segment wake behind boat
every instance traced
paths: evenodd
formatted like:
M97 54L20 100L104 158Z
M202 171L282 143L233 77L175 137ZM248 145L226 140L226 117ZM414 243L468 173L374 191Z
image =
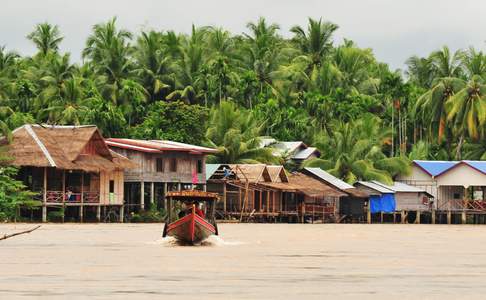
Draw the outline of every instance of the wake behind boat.
M212 235L218 235L217 225L215 221L215 203L218 198L218 194L195 190L188 190L184 191L167 192L168 206L168 215L166 223L164 227L163 237L171 236L184 243L193 244L200 243ZM179 209L182 205L182 208L176 217L174 212Z

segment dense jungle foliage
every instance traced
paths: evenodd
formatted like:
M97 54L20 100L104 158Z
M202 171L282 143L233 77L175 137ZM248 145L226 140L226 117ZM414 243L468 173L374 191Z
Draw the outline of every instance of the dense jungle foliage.
M425 57L412 56L406 63L406 70L390 70L387 64L377 61L371 49L362 49L351 40L335 41L333 36L339 26L323 20L309 19L307 25L293 27L287 39L283 37L278 24L270 24L264 18L248 23L246 33L234 34L222 28L193 26L190 35L167 30L152 30L133 33L118 27L114 18L104 23L94 25L85 45L80 62L75 62L70 55L59 50L64 37L56 25L45 23L37 25L27 37L39 50L34 56L21 56L5 46L0 49L0 125L4 134L25 123L72 124L96 124L106 137L158 138L217 147L221 152L210 159L215 162L258 162L283 163L285 159L272 157L270 149L260 149L260 137L269 136L282 141L301 140L320 149L323 156L306 164L320 167L350 182L360 179L374 179L389 182L394 175L408 170L409 159L486 159L486 55L473 48L452 52L446 46Z

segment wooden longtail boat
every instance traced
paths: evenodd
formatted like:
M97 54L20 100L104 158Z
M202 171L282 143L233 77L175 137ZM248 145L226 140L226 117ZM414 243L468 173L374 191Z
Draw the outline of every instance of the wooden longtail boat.
M171 236L184 243L191 244L196 244L203 241L212 235L218 235L217 225L215 221L215 203L218 198L218 194L194 190L185 190L187 191L167 192L168 206L168 217L164 228L163 237ZM189 207L181 211L181 216L177 219L174 213L177 201ZM204 204L203 211L197 207L200 203Z

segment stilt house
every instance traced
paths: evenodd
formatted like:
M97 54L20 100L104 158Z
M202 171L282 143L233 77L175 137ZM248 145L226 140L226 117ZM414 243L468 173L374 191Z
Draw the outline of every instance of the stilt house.
M12 158L11 164L20 168L18 176L30 190L36 193L36 199L42 202L42 221L46 221L48 214L52 211L63 211L62 218L66 217L70 219L83 221L84 217L96 216L98 222L101 217L101 211L114 210L119 221L123 221L124 170L134 167L133 163L125 157L110 150L96 126L55 126L25 125L13 131L13 141L7 146L8 156Z
M176 191L192 189L194 187L202 190L206 190L206 168L205 164L206 156L217 152L216 149L169 141L161 140L143 140L110 138L106 142L112 150L127 157L135 163L137 167L126 171L124 176L125 184L125 206L131 211L136 211L145 209L155 204L159 207L165 207L165 196L168 191Z

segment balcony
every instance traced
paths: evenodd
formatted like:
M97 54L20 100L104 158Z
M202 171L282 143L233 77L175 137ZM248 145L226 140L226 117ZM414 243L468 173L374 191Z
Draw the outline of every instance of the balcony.
M71 193L67 192L57 191L49 191L49 189L46 193L46 203L51 204L68 204L72 203L73 204L85 203L94 204L100 203L100 193L98 192ZM42 201L42 191L41 196L33 197L37 200Z
M478 200L456 199L452 200L442 201L439 201L440 205L438 206L438 210L455 211L461 211L465 210L472 211L486 211L486 201Z

